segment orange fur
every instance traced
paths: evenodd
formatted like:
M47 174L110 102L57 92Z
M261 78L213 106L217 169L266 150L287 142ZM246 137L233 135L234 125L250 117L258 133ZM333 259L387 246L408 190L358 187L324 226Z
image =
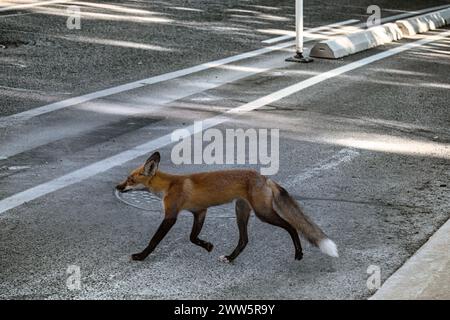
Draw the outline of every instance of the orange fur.
M126 181L121 184L129 186L142 184L153 193L161 193L164 199L175 194L178 199L178 210L198 211L209 207L228 203L239 198L244 199L252 203L270 203L272 199L264 197L271 194L270 189L266 184L266 177L262 176L257 172L253 170L228 170L209 172L197 173L186 175L176 175L163 172L158 170L154 176L150 177L143 175L143 165L132 172ZM266 192L260 192L261 187L267 189Z
M157 151L148 159L144 165L134 170L125 181L118 185L117 189L122 192L139 185L144 185L151 193L161 194L163 201L165 218L147 247L141 252L132 256L133 260L142 260L150 254L175 223L178 213L183 210L191 211L194 215L194 223L190 238L193 243L202 247L209 251L213 248L212 244L198 238L208 208L236 200L236 214L240 237L238 245L231 255L222 257L222 261L233 261L245 247L248 241L247 234L247 224L251 209L263 221L282 228L289 232L295 247L295 258L300 260L303 254L297 231L301 232L312 245L320 247L322 251L333 256L337 256L337 249L335 245L311 219L305 215L294 199L290 196L286 190L273 181L253 170L227 170L180 175L170 174L158 170L160 155Z

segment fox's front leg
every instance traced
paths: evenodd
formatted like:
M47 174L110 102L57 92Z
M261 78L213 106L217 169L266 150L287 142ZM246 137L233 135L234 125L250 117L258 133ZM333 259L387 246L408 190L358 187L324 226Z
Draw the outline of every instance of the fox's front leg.
M194 216L194 220L192 230L190 236L190 241L195 244L205 249L209 252L213 250L213 245L210 243L199 238L198 237L202 229L204 222L207 210L203 210L195 212L192 212Z
M148 245L142 252L132 255L132 260L142 261L151 253L152 253L161 240L163 239L172 227L176 222L179 211L179 207L176 202L171 201L171 199L167 196L163 199L165 211L165 217L158 229L150 241Z

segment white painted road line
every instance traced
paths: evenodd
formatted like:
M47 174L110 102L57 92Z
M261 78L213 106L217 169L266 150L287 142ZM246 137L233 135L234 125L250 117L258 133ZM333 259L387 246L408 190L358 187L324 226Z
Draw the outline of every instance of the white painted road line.
M284 43L259 49L245 53L214 61L188 68L148 78L122 85L75 97L53 103L8 116L0 118L0 127L5 127L8 125L14 124L18 121L25 121L37 116L55 111L89 101L108 96L145 86L161 82L178 78L187 75L234 62L254 57L277 50L281 50L294 45L294 41ZM381 23L383 23L408 16L412 16L410 12L381 19ZM440 9L449 6L444 4L443 6L433 7L413 12L418 14ZM365 25L365 23L359 23L358 27ZM324 28L328 26L321 26L320 28Z
M434 7L426 8L421 10L408 12L396 15L390 16L380 19L380 25L385 23L400 19L434 11L450 7L447 5L441 5ZM261 42L269 44L278 42L284 40L295 38L295 31L292 31L292 34L284 35L279 37L268 39ZM305 37L307 37L309 33L326 29L325 25L324 27L318 27L319 30L310 29L305 32ZM362 22L354 26L360 28L366 27L366 22ZM337 22L336 26L340 26ZM360 30L355 29L355 32ZM350 19L346 21L351 21ZM354 20L357 21L359 20Z
M335 168L341 164L347 162L351 161L360 155L360 152L356 150L348 148L344 148L329 158L321 162L314 167L298 174L289 177L286 181L283 186L287 188L292 188L297 186L303 182L318 175L323 171L328 170Z
M380 19L380 24L384 24L386 22L391 22L391 21L413 16L422 14L450 7L450 5L446 4L448 5L442 5L434 7L426 8L425 8L421 10L408 12L401 14Z
M274 51L281 50L294 45L293 41L258 49L245 53L217 60L184 69L136 81L122 85L75 97L53 103L8 116L0 118L0 127L5 127L9 125L14 124L19 121L25 121L37 116L52 112L89 101L108 96L150 85L182 77L188 75L235 62L251 58Z
M53 4L62 3L72 2L74 0L54 0L50 1L42 1L25 4L8 6L0 6L0 12L13 11L27 9L34 7L49 5Z
M241 65L235 64L229 65L213 70L207 70L180 78L153 85L142 93L133 95L133 101L129 104L124 102L95 100L78 106L76 110L80 111L62 118L56 123L52 122L43 129L41 125L22 128L21 130L6 130L2 137L3 141L0 145L0 157L8 158L54 141L63 139L91 130L97 126L105 125L112 122L109 118L99 117L97 113L112 113L119 116L126 117L152 113L156 114L168 103L201 93L244 78L276 68L282 67L285 63L279 54L261 59L254 59L247 61ZM83 110L94 113L88 120L83 120ZM11 123L9 127L15 127ZM228 109L225 108L218 113Z
M258 56L272 51L279 50L292 46L294 42L290 42L259 49L245 53L191 67L160 75L125 84L76 97L71 98L53 103L26 111L1 118L0 119L0 127L6 126L9 122L25 121L33 117L56 111L61 109L79 104L100 98L120 93L146 86L174 79L220 66L234 62Z
M172 144L171 137L171 133L118 154L109 158L102 160L68 174L13 195L0 201L0 214L55 191L82 181L86 179L137 158L158 149ZM432 42L444 39L450 35L450 30L436 35L432 35L417 41L400 46L348 64L338 68L328 71L295 84L251 102L245 104L239 107L231 109L224 114L204 120L202 128L204 130L222 124L230 119L225 115L233 115L245 113L262 107L284 98L307 88L372 63L424 45ZM185 127L192 135L198 132L199 126L192 126Z
M334 28L340 26L342 26L352 24L357 22L360 20L354 19L344 21L340 22L331 24L327 26L322 26L306 30L304 34L305 38L311 36L311 33L317 32ZM265 40L261 41L262 43L271 44L294 38L296 33L292 30L292 34L288 34Z

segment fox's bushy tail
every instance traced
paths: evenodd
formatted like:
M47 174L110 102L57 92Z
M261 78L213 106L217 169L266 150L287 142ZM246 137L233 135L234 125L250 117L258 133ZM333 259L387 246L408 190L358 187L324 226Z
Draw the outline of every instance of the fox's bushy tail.
M338 257L338 252L336 244L330 239L327 236L302 210L297 203L284 188L271 180L267 181L272 190L273 194L273 205L276 212L285 220L298 230L302 236L306 238L311 244L319 248L324 253L333 257Z

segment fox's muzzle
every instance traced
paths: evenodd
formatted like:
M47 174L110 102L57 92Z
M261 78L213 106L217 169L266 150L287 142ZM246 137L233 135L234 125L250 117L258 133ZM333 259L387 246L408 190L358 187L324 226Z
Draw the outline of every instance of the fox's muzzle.
M125 182L118 184L116 187L117 190L122 193L127 191L126 189L127 185L126 180Z

